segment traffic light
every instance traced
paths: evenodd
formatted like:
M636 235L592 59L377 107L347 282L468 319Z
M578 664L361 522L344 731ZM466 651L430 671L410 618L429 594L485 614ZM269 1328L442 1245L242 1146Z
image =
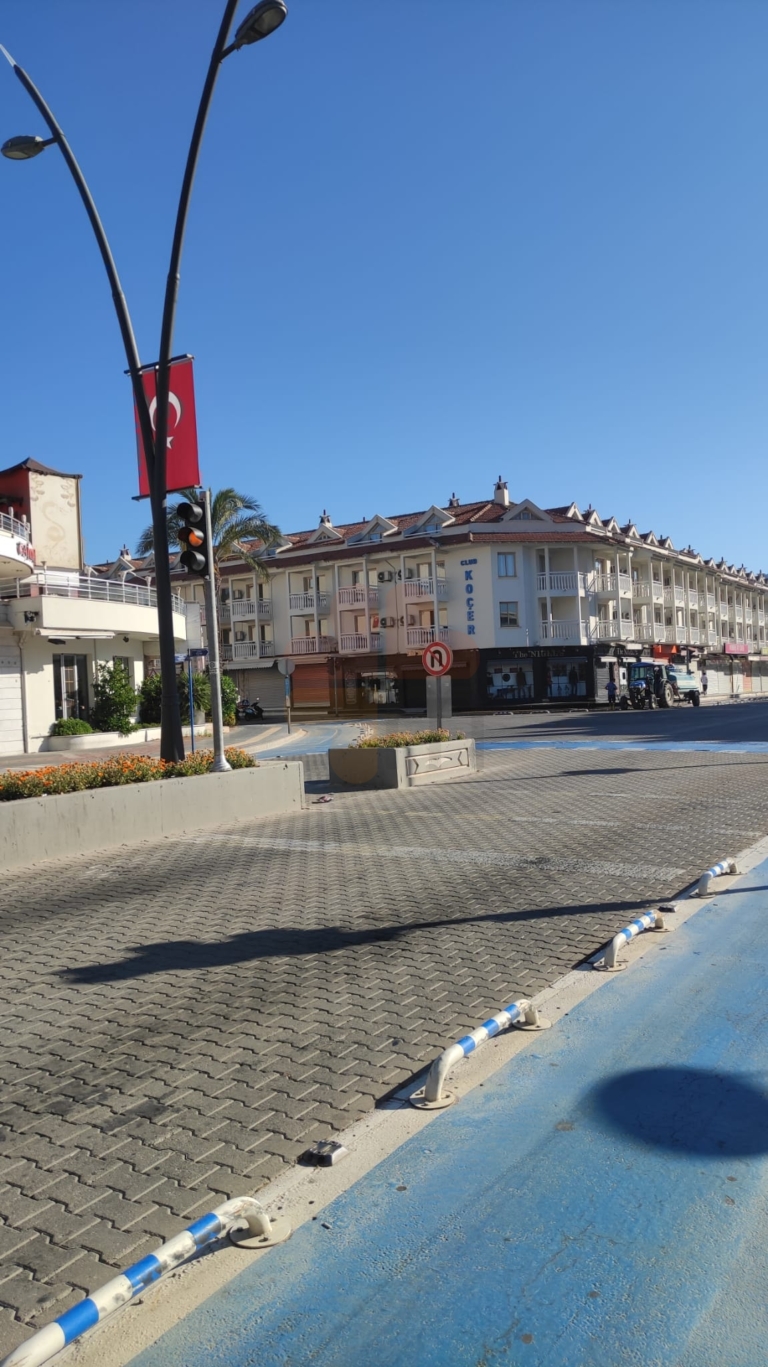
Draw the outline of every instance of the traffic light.
M207 551L204 521L205 516L203 507L196 503L183 502L178 505L177 512L180 522L178 538L183 550L180 559L181 565L192 574L207 575Z

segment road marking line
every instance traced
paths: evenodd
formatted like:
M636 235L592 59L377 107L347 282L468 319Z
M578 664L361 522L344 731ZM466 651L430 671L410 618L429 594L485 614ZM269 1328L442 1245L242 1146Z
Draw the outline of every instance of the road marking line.
M192 843L208 843L212 841L233 842L264 851L322 853L373 857L379 860L390 858L430 860L446 863L538 869L545 871L581 871L612 876L670 878L685 873L684 868L649 864L625 864L620 862L544 856L520 856L480 850L458 850L440 847L402 846L377 846L329 841L247 836L236 834L217 833L206 836L189 837Z

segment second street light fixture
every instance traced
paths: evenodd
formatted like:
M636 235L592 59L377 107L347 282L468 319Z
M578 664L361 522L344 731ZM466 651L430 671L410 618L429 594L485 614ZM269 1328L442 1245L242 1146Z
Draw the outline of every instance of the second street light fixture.
M24 135L7 140L0 150L10 160L31 160L52 143L58 144L82 198L105 265L126 354L147 464L154 543L155 577L162 680L161 758L173 761L185 757L175 671L175 649L167 522L167 453L169 414L170 362L185 227L200 146L219 69L225 55L267 37L282 24L288 12L284 0L260 0L239 25L232 45L226 45L239 0L227 0L205 81L188 152L176 218L164 301L158 362L156 366L156 401L154 430L141 378L142 369L129 312L106 235L84 176L54 115L27 74L0 44L0 53L5 56L46 122L52 136L47 139Z

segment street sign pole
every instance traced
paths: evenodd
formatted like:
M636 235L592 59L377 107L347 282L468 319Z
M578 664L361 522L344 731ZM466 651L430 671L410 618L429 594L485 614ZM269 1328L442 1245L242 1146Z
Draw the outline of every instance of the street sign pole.
M422 653L422 664L427 674L435 678L436 698L436 726L439 731L442 727L442 676L450 671L453 661L453 653L450 647L444 642L437 642L426 647Z
M442 678L439 674L435 679L436 687L436 728L439 732L442 726Z
M188 699L190 722L190 731L191 751L194 756L195 752L194 712L193 680L191 656L187 654L188 676Z
M287 728L288 734L291 734L291 684L290 675L287 674L285 678L285 701Z

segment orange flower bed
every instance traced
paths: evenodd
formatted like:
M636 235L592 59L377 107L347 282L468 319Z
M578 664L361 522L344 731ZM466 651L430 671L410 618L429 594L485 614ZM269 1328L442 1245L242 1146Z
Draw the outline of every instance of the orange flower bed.
M21 771L10 770L0 774L0 802L38 796L63 794L90 789L204 774L212 770L214 752L206 749L179 762L168 762L143 755L120 753L106 760L91 762L74 762ZM245 751L230 746L225 752L228 761L233 769L256 767L253 758Z

